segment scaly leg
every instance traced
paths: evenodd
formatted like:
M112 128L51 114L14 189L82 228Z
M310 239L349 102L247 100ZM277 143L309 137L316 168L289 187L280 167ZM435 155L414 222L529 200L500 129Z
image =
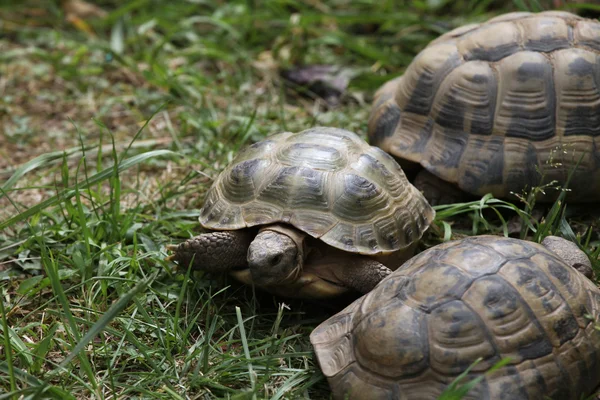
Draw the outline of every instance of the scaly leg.
M390 269L384 265L366 256L360 256L358 257L352 257L350 260L351 264L345 265L340 269L340 273L336 275L342 285L353 289L363 294L370 292L379 282L392 273Z
M226 231L206 233L192 238L177 245L168 245L166 249L174 252L171 256L167 257L167 261L174 261L184 268L187 268L192 261L192 269L202 270L210 272L224 273L236 267L247 266L247 254L249 246L254 237L253 233L247 230L240 230L238 231Z

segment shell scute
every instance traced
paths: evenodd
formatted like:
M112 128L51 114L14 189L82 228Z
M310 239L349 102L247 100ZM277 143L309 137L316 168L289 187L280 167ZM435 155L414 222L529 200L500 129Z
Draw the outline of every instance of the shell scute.
M531 261L517 260L504 265L499 274L514 287L518 289L527 306L531 310L532 316L536 317L552 345L556 347L573 338L577 333L579 326L567 302L545 274L538 267L532 267Z
M396 100L401 110L407 113L413 113L423 115L427 115L430 109L432 100L436 92L439 85L448 73L461 63L461 58L455 46L450 44L433 45L429 50L420 53L406 70L400 90L396 97Z
M441 262L439 263L430 263L425 265L419 270L413 273L409 282L403 289L398 292L397 297L401 299L411 306L422 310L426 312L430 312L435 308L450 301L460 299L472 282L472 278L462 270L453 266Z
M494 24L482 25L477 31L477 35L472 32L457 40L457 47L460 54L468 61L473 60L496 61L516 52L520 48L521 36L521 32L515 24L510 22L499 22Z
M477 61L463 64L452 71L439 89L433 102L431 117L443 128L463 131L479 135L491 135L493 126L497 92L497 87L495 75L488 63Z
M555 98L553 72L553 68L549 60L540 53L523 51L506 58L500 62L498 68L499 72L498 95L497 111L494 128L498 133L510 137L524 138L533 141L540 141L548 139L555 135Z
M584 20L582 21L578 21L574 29L574 40L578 43L585 46L600 52L600 25L596 21L588 20Z
M390 378L419 373L427 367L429 357L426 319L423 313L397 301L397 303L374 312L366 316L354 327L353 342L356 359L363 367L382 376Z
M455 300L441 305L431 312L429 318L430 352L430 367L435 371L444 375L458 375L479 358L482 357L482 362L475 366L475 371L489 369L494 363L498 362L499 358L494 347L486 333L485 327L482 327L479 317L466 304L459 300Z
M600 135L600 75L597 68L600 56L580 49L569 49L555 53L554 62L555 66L557 101L561 106L558 110L557 117L557 129L565 136L579 135L596 137Z
M304 166L307 168L318 170L333 171L343 168L346 162L344 155L334 147L311 143L293 143L284 147L278 152L277 157L278 161L282 164L294 167L300 165Z
M570 34L569 32L570 28L566 20L549 16L543 17L541 16L537 18L528 18L521 21L520 25L523 30L524 44L524 49L533 51L544 52L551 52L560 49L566 48L570 46L569 39Z
M467 291L463 297L463 301L480 317L482 330L489 332L489 336L497 351L507 357L512 358L515 364L525 359L537 358L551 353L553 348L535 318L529 311L519 292L499 276L495 275L478 279Z

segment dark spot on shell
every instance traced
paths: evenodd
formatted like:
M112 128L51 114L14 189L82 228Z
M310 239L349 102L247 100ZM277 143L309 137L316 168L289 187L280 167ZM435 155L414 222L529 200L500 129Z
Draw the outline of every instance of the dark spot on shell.
M441 126L453 130L464 131L464 124L466 109L465 104L462 102L457 100L456 89L453 89L448 97L448 101L443 105L436 120L436 122Z
M459 309L453 312L448 330L448 334L450 338L457 338L463 334L463 327L465 323L471 321L475 321L475 317L473 316L472 312Z
M443 65L438 68L433 75L423 72L420 76L408 102L404 110L406 112L410 112L421 115L428 115L430 111L434 94L436 93L441 82L448 74L451 71L461 64L459 53L454 53L445 61Z
M393 136L400 120L401 116L401 112L398 106L394 103L388 105L386 110L377 116L377 121L374 129L369 136L369 142L372 144L377 144L382 142L387 137Z
M547 64L541 63L527 62L522 63L517 72L517 78L519 82L524 82L530 79L538 79L546 75Z
M542 336L536 340L520 345L517 351L519 355L526 359L537 359L551 353L553 349L553 347L549 341Z
M516 268L519 274L519 278L517 282L518 285L523 287L527 290L533 293L534 295L539 296L543 295L542 286L539 278L535 271L530 268L520 266Z
M565 136L578 135L585 135L595 137L600 136L600 105L591 106L583 105L575 107L569 112L565 126Z
M529 41L525 44L524 49L527 50L541 52L550 52L565 48L567 48L569 45L567 38L561 37L555 37L552 35L547 34L542 36L541 38Z
M571 271L568 270L567 267L556 262L549 261L548 270L552 276L556 277L559 281L570 289L571 289Z
M256 171L259 166L264 161L257 159L253 159L251 160L245 161L234 166L231 171L229 176L232 181L237 184L241 183L243 177L250 177L254 175Z
M576 135L586 135L595 137L600 135L600 106L594 101L587 102L578 104L573 108L569 112L565 126L565 136ZM596 89L600 89L600 64L596 63L591 63L583 58L578 58L568 65L570 75L575 75L579 77L583 77L588 76L593 78Z
M471 167L465 170L461 188L468 192L476 193L482 186L500 184L503 182L504 159L504 140L502 137L492 136L487 140L471 141L472 150L476 150L484 146L491 147L493 156L487 159L482 158L471 163Z
M342 242L343 242L345 246L349 247L353 247L354 246L354 242L352 238L346 237L344 238L342 238Z
M478 135L491 135L493 131L496 107L497 95L497 82L494 78L490 80L488 76L476 74L472 79L474 83L481 84L485 84L488 91L489 106L484 108L477 108L473 109L473 114L471 117L471 133Z
M568 69L569 75L575 75L580 77L585 76L594 75L595 71L595 65L591 63L581 56L569 64Z
M435 121L432 119L428 119L426 123L423 127L419 132L416 139L411 145L407 145L401 142L398 145L399 149L403 150L407 150L414 153L424 153L425 148L431 137Z
M370 239L368 242L368 244L369 248L373 249L377 248L378 245L377 240L373 239Z
M553 325L553 329L556 333L560 341L561 345L567 341L573 339L576 335L578 333L579 327L576 320L572 315L569 315L556 321Z
M494 47L494 48L477 47L472 49L470 53L465 55L464 57L466 61L476 60L489 61L498 61L514 53L519 50L519 44L514 42Z
M487 75L479 74L475 74L474 76L473 74L472 80L474 83L481 84L487 83L488 81L489 80Z
M396 177L381 162L374 157L369 154L362 154L359 158L358 168L361 172L366 170L366 175L371 177L376 183L384 187L388 187L388 182ZM388 153L384 153L386 157L390 157Z
M554 306L546 299L545 298L541 300L542 306L547 312L551 312L554 310Z
M517 295L511 290L507 290L507 284L502 280L494 276L486 279L495 283L489 286L488 291L483 301L485 306L494 318L503 318L508 310L515 310L519 307Z
M370 181L363 177L353 174L348 174L346 177L346 192L351 194L355 197L358 204L360 205L362 200L368 200L373 198L380 194L380 190L377 186Z
M552 66L548 63L543 63L525 62L519 68L517 72L517 80L520 82L525 82L531 79L536 80L540 80L540 84L545 86L545 98L548 102L547 106L534 111L518 106L513 107L509 109L512 116L506 135L508 137L516 137L536 141L546 140L555 136L555 121L556 99L552 69Z

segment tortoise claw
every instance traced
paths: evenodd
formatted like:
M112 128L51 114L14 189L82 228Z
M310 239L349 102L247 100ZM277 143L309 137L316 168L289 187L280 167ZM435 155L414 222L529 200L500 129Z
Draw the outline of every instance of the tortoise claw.
M166 245L166 249L170 251L176 251L179 246L178 245L168 244L170 245Z
M173 252L177 250L179 246L178 245L168 244L170 245L166 245L166 250L169 251ZM168 262L173 261L175 260L176 256L176 254L172 254L168 256L163 259Z

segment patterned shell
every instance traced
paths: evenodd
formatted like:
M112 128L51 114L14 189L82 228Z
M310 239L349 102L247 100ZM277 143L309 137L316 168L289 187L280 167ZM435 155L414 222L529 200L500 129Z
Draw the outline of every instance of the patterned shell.
M587 315L597 317L600 310L600 291L593 283L542 246L532 242L494 236L480 236L450 242L428 249L407 262L380 283L375 289L317 327L310 336L321 368L328 379L335 398L340 400L346 392L350 399L436 399L455 378L480 357L467 380L477 377L505 357L511 358L509 364L489 374L469 392L465 399L506 399L515 400L551 398L556 399L579 399L581 394L589 394L600 382L600 333Z
M378 148L372 146L352 132L333 128L318 127L297 133L286 132L273 135L244 149L218 177L207 194L200 218L201 224L206 228L217 230L232 230L278 222L287 223L332 246L346 251L372 255L387 254L407 247L420 238L436 214L418 190L408 182L401 168L392 157Z
M430 172L472 194L481 195L491 192L498 197L507 197L511 191L519 193L525 188L540 184L540 171L545 175L542 184L555 180L563 185L569 172L580 161L569 187L574 190L568 197L575 201L595 201L600 199L600 22L583 18L567 12L547 11L535 14L523 12L505 14L481 24L467 25L446 33L429 44L410 64L403 75L386 83L377 91L369 123L369 141L402 160L419 163Z

